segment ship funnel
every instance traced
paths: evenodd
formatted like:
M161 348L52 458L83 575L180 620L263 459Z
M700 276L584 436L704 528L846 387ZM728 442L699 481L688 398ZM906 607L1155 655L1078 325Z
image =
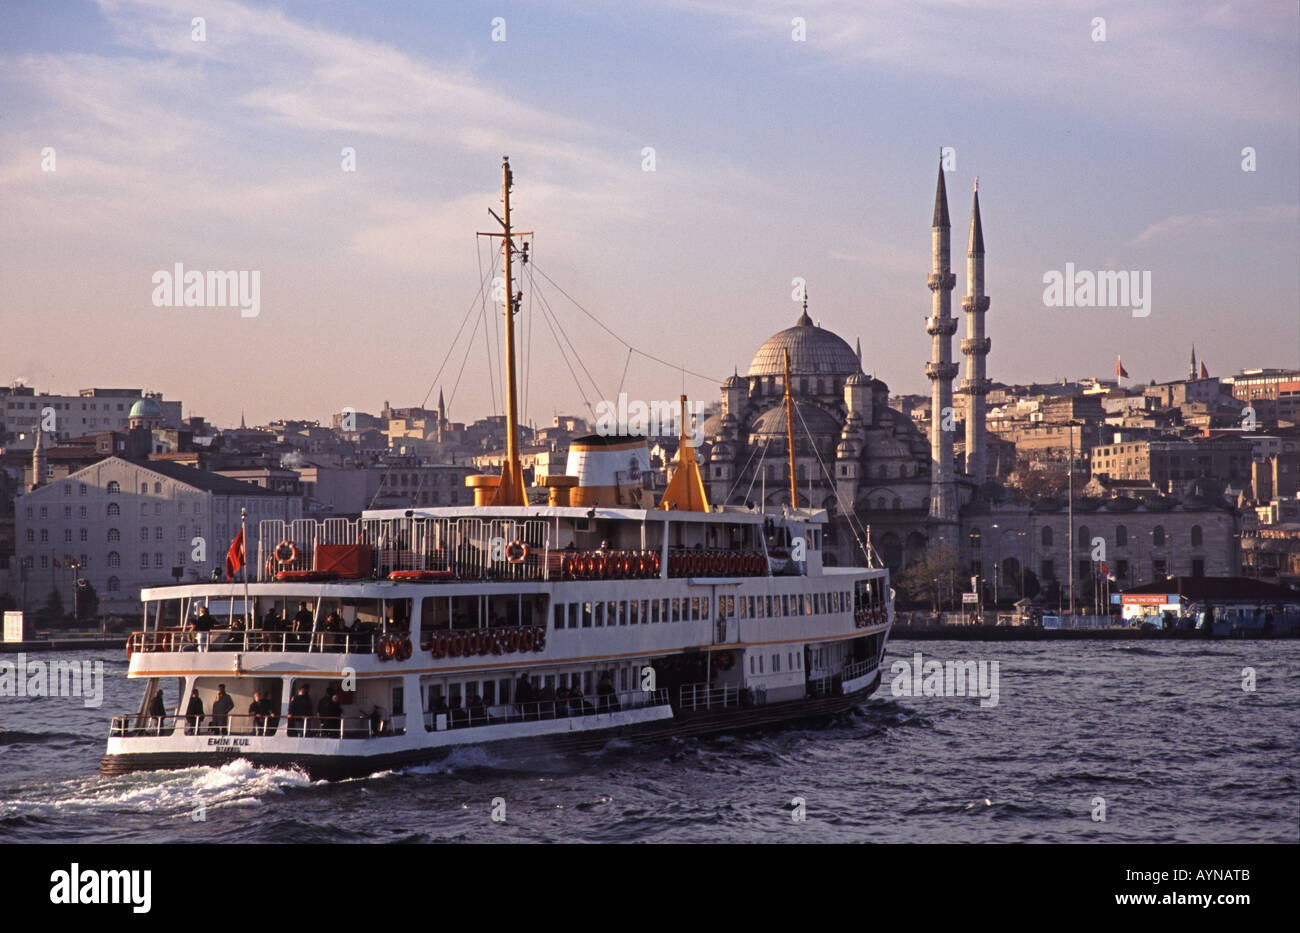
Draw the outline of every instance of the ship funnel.
M591 435L576 439L571 443L565 472L568 476L577 478L577 485L569 489L569 504L575 506L604 506L634 508L653 508L649 486L652 476L648 448L644 437L621 435Z

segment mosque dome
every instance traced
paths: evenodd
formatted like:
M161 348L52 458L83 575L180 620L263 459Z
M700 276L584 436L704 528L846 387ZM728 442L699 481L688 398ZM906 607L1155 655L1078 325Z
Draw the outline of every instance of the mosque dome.
M811 403L794 401L793 405L795 412L795 437L805 435L805 424L808 433L815 436L838 437L842 426L836 417L819 406ZM753 424L752 433L759 436L777 436L784 437L787 433L785 404L779 404L760 414Z
M860 363L854 350L839 336L814 324L805 310L794 326L778 332L765 341L754 356L747 373L751 377L783 376L784 372L784 350L789 351L791 373L797 375L818 375L849 376L860 371Z
M132 405L128 415L128 420L137 419L164 419L164 414L158 402L151 398L141 398Z

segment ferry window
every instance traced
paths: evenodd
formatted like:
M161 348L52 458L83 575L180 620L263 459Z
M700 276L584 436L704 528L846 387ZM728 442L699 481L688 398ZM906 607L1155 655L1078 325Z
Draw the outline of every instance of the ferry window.
M775 653L772 657L772 671L775 673L780 672L780 655Z
M671 601L671 616L665 620L676 622L680 619L681 603L681 599L674 597Z
M483 682L483 689L482 698L485 706L491 706L496 704L495 682L489 680Z
M736 615L735 596L727 596L726 599L727 603L726 616L732 617Z
M707 620L711 619L710 608L711 599L707 597L703 597L701 600L701 614L700 618Z
M565 611L565 604L557 602L554 606L554 626L557 631L564 627Z
M593 621L593 603L588 601L583 603L582 622L582 627L587 628L592 627Z
M813 614L813 599L811 594L805 594L803 598L803 614L808 615Z
M626 626L629 622L629 604L625 601L620 601L618 604L618 611L619 625Z
M755 669L756 665L754 656L750 656L750 675L756 673Z
M690 601L690 620L698 620L700 617L700 599L697 597L692 597Z
M554 675L546 675L544 678L544 689L553 692L556 686L556 679Z
M423 631L442 630L447 630L450 622L450 605L447 597L426 597L422 599L421 610L421 626Z
M795 656L793 652L788 654L788 670L795 670Z
M747 609L746 603L747 601L746 597L741 597L739 600L739 617L743 619L748 617L746 609Z
M459 708L461 704L461 684L458 682L452 682L448 688L448 707L453 710Z
M668 599L664 598L661 603L661 608L660 621L667 622L670 618L670 604Z
M427 709L432 712L437 709L437 706L442 694L442 689L440 684L429 684L427 692Z
M619 615L619 603L611 600L607 602L606 617L606 627L617 626ZM626 612L625 603L624 605L623 616L625 625Z
M568 628L578 628L578 615L579 603L568 603Z
M589 670L584 672L583 677L583 684L584 682L583 693L586 695L591 695L594 691L594 675L592 671Z
M596 627L603 627L604 623L604 611L605 603L602 601L597 601L595 605L594 623Z
M638 601L631 601L629 608L630 613L629 624L635 625L640 623L640 609L641 603Z
M506 704L510 703L512 681L508 679L500 679L498 682L498 694L500 699L500 703Z
M764 660L762 655L758 655L758 671L760 674L764 673Z
M623 667L620 671L620 676L619 681L620 685L619 689L625 692L628 690L629 672L627 667Z
M660 620L660 600L652 600L650 603L651 616L648 621L651 623L658 623Z

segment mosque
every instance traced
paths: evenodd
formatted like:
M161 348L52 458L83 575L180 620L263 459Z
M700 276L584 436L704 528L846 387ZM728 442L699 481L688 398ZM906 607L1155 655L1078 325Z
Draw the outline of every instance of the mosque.
M991 302L984 290L984 241L977 183L969 223L966 260L965 335L958 346L965 359L965 378L958 381L952 346L958 322L952 313L950 223L944 173L940 165L933 212L930 274L931 312L925 323L932 350L924 369L932 387L928 438L908 415L889 407L889 386L863 370L861 349L811 321L805 305L795 324L773 335L757 350L745 375L735 374L721 385L721 409L704 423L701 459L711 503L779 506L789 501L789 465L784 397L784 351L790 353L798 506L824 509L832 516L826 539L827 563L851 564L861 559L859 529L866 528L875 553L896 572L937 544L955 549L970 572L986 581L1008 580L1000 595L1025 591L1025 571L1044 583L1069 580L1066 569L1075 558L1079 580L1096 579L1098 567L1088 559L1097 533L1114 542L1125 584L1181 571L1209 573L1233 572L1233 550L1203 544L1211 532L1230 537L1237 525L1230 511L1206 504L1147 506L1128 500L1075 508L1086 512L1069 527L1063 505L1001 502L987 476L988 451L985 429L986 359L990 349L984 319ZM954 457L954 434L964 425L964 459ZM1079 546L1072 555L1067 545L1073 534Z

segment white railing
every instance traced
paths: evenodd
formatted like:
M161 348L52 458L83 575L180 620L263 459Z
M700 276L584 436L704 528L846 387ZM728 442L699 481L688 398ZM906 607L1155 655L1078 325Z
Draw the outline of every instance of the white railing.
M441 731L449 729L568 718L606 714L634 709L666 705L668 701L667 690L638 691L564 699L531 700L520 703L495 705L460 703L454 707L443 706L424 713L424 723L427 731Z
M738 706L740 702L740 691L738 686L734 685L711 686L706 683L681 685L679 696L679 708L684 711L690 711L720 707Z
M259 581L275 580L277 574L327 571L317 559L320 545L359 545L366 549L358 558L365 563L364 576L385 579L392 573L427 573L432 581L439 573L455 579L549 579L551 569L548 523L539 519L520 520L467 518L441 519L416 515L390 519L330 519L320 522L310 519L260 521L258 527L256 575Z
M268 736L283 735L294 738L376 738L405 733L406 715L385 716L363 714L335 717L285 715L277 712L269 715L230 714L225 717L171 714L156 716L144 714L111 717L110 737L128 738L172 736L179 725L185 735L228 736Z

